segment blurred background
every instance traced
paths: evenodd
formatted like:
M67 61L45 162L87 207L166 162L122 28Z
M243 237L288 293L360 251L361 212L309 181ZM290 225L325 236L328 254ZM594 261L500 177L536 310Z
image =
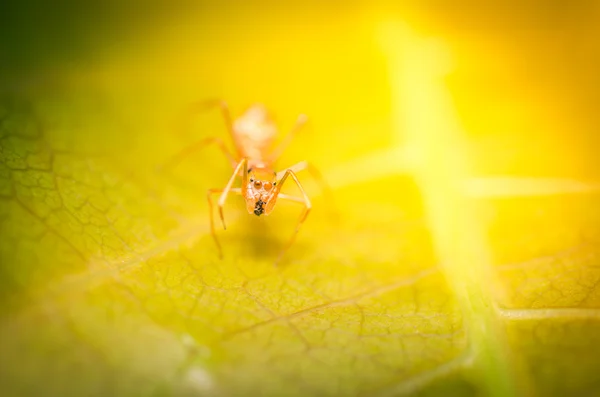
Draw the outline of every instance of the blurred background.
M1 198L0 293L2 308L0 386L11 395L49 395L599 395L598 346L600 207L598 200L600 125L600 4L596 1L483 1L384 2L159 2L77 2L7 1L0 5L0 194ZM269 262L294 228L298 208L283 206L269 221L246 220L240 202L228 204L231 228L222 235L227 260L219 263L207 229L205 189L224 186L230 171L218 152L209 147L165 175L155 170L177 151L206 136L228 137L218 112L199 113L184 130L173 128L188 103L208 98L225 98L235 117L254 101L267 104L284 135L300 113L310 116L307 128L296 137L278 165L284 167L306 158L320 168L334 191L334 204L324 199L310 177L303 177L316 206L282 269Z

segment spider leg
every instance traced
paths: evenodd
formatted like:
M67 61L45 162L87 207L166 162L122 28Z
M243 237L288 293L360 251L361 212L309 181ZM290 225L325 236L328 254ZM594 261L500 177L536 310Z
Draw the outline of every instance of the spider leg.
M306 170L317 183L327 203L333 204L334 203L332 190L327 182L317 167L316 168L313 164L306 161L302 161L287 168L297 173L301 171ZM286 171L281 171L277 173L277 179L282 178Z
M202 148L211 144L215 144L219 148L230 163L232 167L235 167L237 163L233 155L229 152L222 139L215 137L208 137L194 143L185 148L173 156L159 168L160 171L169 170L173 168L186 158L202 149Z
M305 200L302 198L289 195L283 193L279 193L278 198L281 199L297 203L301 204L305 204Z
M234 136L233 121L227 103L221 100L207 100L200 101L190 104L179 118L176 125L175 130L179 132L185 131L188 128L191 117L198 113L203 112L215 107L219 107L221 111L228 132L232 141L235 142ZM237 159L227 148L222 139L214 137L209 137L196 142L185 148L180 152L175 155L163 166L159 169L168 169L174 167L185 158L201 149L203 147L209 144L216 144L227 158L232 166L235 167L237 163ZM237 158L240 155L236 148Z
M217 247L219 258L223 259L222 249L218 239L214 225L213 206L212 195L215 194L224 192L224 189L209 189L207 193L207 198L209 207L210 231L213 238ZM241 188L234 188L230 189L230 193L241 194ZM222 215L222 209L221 212L221 217Z
M247 173L248 163L246 158L243 158L237 165L234 170L226 186L223 190L219 199L218 204L219 212L222 223L225 230L226 228L223 212L223 207L229 193L232 189L232 186L236 178L242 170L242 185L244 188L247 184ZM240 194L244 195L242 191L240 190Z
M295 229L291 237L280 253L275 263L279 263L279 262L287 250L291 247L295 240L296 236L311 210L312 206L309 198L293 170L287 169L281 179L277 184L272 195L267 204L266 214L270 213L272 210L278 197L287 200L297 202L304 204L304 208L298 221ZM301 199L283 194L280 193L281 188L289 176L290 176L299 189L303 197Z
M233 120L228 106L226 102L222 100L214 100L205 102L207 108L208 107L218 106L220 109L227 129L231 139L235 143L235 136L233 126Z
M225 101L217 99L213 99L209 100L205 100L194 102L189 105L188 106L180 117L177 130L185 130L186 127L193 115L218 107L221 111L226 127L233 141L234 139L233 120L227 104Z
M276 161L291 142L294 136L304 125L308 119L306 115L301 114L292 128L282 140L277 147L273 150L269 156L269 161L272 163Z

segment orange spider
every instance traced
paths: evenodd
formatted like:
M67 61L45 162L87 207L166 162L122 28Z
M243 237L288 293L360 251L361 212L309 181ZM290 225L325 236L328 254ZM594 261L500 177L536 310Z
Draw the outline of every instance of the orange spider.
M300 115L292 129L279 145L273 149L273 144L278 130L263 104L253 104L239 118L232 120L227 104L223 101L198 102L189 109L194 113L217 105L221 110L229 133L235 146L235 156L231 154L222 140L217 137L209 137L189 146L173 157L167 166L173 166L184 158L209 144L216 144L231 163L233 172L224 189L208 189L208 198L210 217L210 229L218 250L219 258L223 257L222 250L214 227L212 194L220 194L218 202L219 213L224 229L226 229L223 208L230 192L244 197L248 213L258 216L271 214L278 198L302 204L304 208L289 242L283 248L277 260L277 263L292 244L299 230L311 210L311 202L296 175L299 171L308 170L319 183L327 194L328 188L317 169L304 160L279 172L274 171L274 164L291 140L294 134L307 122L306 115ZM290 177L300 190L302 197L295 197L280 192L284 184ZM232 187L238 176L241 176L241 187Z

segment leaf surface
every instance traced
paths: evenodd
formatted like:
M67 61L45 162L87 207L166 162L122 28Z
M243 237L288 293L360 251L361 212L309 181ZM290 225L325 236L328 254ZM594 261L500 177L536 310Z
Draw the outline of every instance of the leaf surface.
M226 35L226 27L207 23L198 33L196 24L180 23L156 33L141 29L148 42L124 43L105 50L90 64L47 77L48 85L22 88L5 94L0 101L0 299L2 314L0 327L1 387L9 396L250 395L597 395L600 389L595 375L598 359L600 205L588 148L576 146L565 154L560 123L544 135L518 135L534 119L535 109L516 100L506 103L499 94L479 105L478 82L503 71L490 71L469 58L478 51L450 34L441 45L398 23L381 24L379 43L370 20L358 10L307 31L301 25L279 26L280 10L262 15L243 42ZM173 121L188 102L216 94L227 96L236 115L258 95L274 109L283 134L303 111L312 121L282 158L282 167L307 159L323 170L334 191L334 202L326 200L308 174L301 177L313 201L313 210L282 264L273 262L293 231L301 208L282 202L269 218L248 216L238 196L226 205L227 231L217 230L226 256L220 261L209 231L206 189L224 186L231 170L218 151L207 147L168 172L157 172L157 167L182 148L205 136L228 136L217 111L198 115L185 130L173 130ZM487 125L506 109L510 115L499 128ZM276 56L292 43L296 51L293 60ZM232 16L232 25L249 18L243 14ZM456 67L446 61L453 57L466 63ZM301 58L310 60L304 68L293 67ZM554 163L559 155L566 160L563 168ZM217 10L200 20L223 15ZM535 152L541 136L543 152ZM242 64L247 75L235 74ZM318 18L309 12L298 18Z

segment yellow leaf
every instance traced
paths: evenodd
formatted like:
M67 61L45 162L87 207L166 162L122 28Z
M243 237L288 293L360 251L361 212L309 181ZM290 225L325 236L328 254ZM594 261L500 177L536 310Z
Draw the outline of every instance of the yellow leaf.
M23 49L40 50L40 66L31 65L32 54L11 49L12 63L3 69L16 88L3 94L0 104L0 368L0 388L5 396L312 395L597 395L600 219L598 169L591 167L596 152L572 137L595 143L584 122L572 126L582 132L565 135L574 113L556 111L567 89L546 84L543 75L532 80L518 65L525 55L540 71L557 51L549 49L527 54L528 41L552 42L553 34L529 33L504 26L490 14L507 12L503 7L475 10L479 18L465 20L439 6L426 10L382 11L365 4L341 9L331 6L301 8L234 6L217 9L177 6L167 14L149 5L148 17L133 21L130 29L96 22L97 37L77 10L62 10L76 18L59 29L62 12L47 15L53 34L45 45L23 36ZM209 230L206 189L223 187L232 171L217 149L206 147L167 172L157 171L175 153L203 137L228 137L218 111L197 114L187 129L174 130L175 121L189 102L217 97L227 100L236 116L251 102L262 101L273 111L283 136L300 113L309 115L308 127L297 136L278 164L282 168L306 159L320 168L334 191L331 201L307 175L301 175L314 207L281 264L273 263L295 229L299 206L280 202L270 217L248 215L239 197L231 197L225 208L228 230L217 230L225 256L220 260ZM58 50L71 29L87 34L72 41L83 48L70 54ZM136 15L137 7L112 5L97 15ZM460 21L474 32L448 27L445 21ZM530 24L538 8L523 10L524 23ZM117 41L106 31L115 28L125 40ZM555 65L551 72L563 77L571 74ZM505 43L523 39L515 48ZM510 38L494 39L498 31Z

